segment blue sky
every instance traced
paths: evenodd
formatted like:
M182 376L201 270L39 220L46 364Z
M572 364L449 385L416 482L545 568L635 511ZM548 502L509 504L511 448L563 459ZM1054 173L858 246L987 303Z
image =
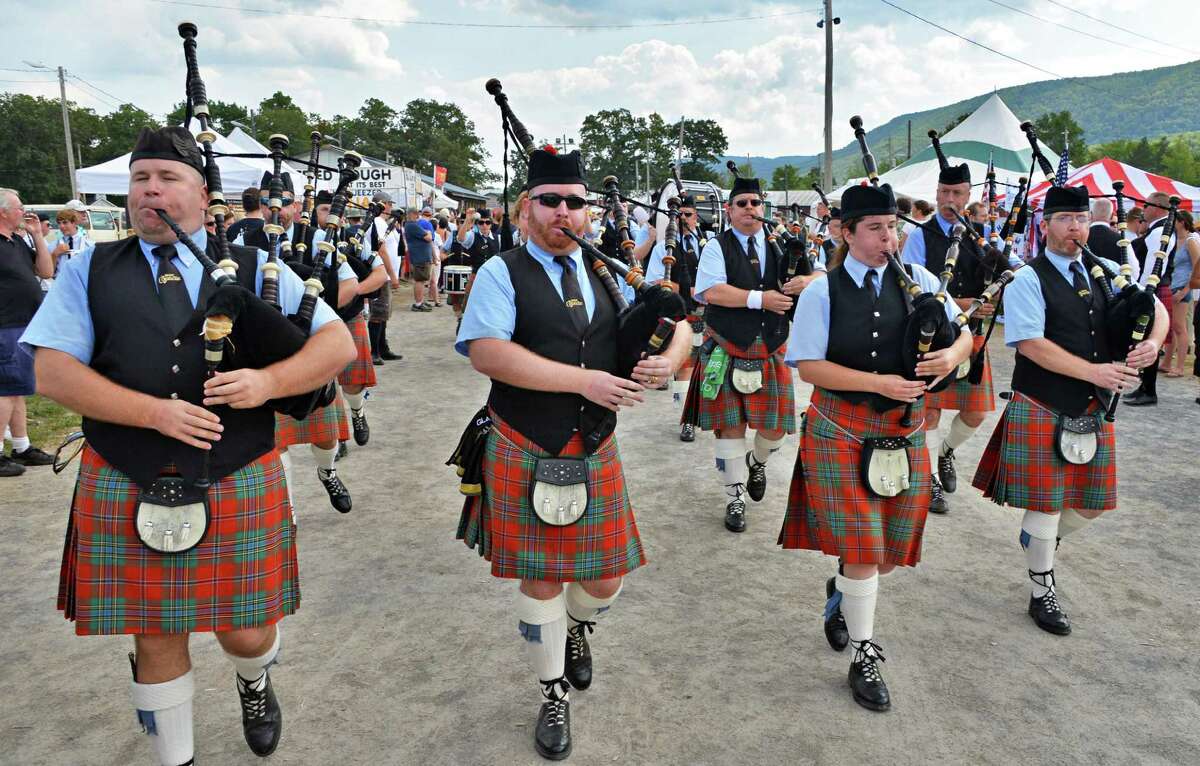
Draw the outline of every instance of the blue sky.
M161 114L182 97L183 60L175 23L185 19L198 23L200 59L210 97L254 104L278 88L290 93L309 112L353 114L366 97L378 97L398 107L416 96L456 101L471 116L495 155L499 153L498 118L481 84L491 76L500 76L516 110L537 136L574 135L584 115L602 108L627 107L641 115L655 110L671 121L682 115L717 118L730 137L730 152L773 155L817 153L822 145L823 32L817 28L820 2L734 4L709 0L664 3L533 0L399 0L382 5L342 0L91 0L88 4L3 1L9 27L26 33L8 37L0 68L24 68L24 60L64 66L108 94L104 98L73 82L68 96L104 113L115 98ZM852 139L846 118L858 112L872 126L901 113L942 105L999 87L1050 78L918 22L878 0L835 0L834 11L843 21L835 30L835 147ZM1067 77L1168 66L1200 58L1200 38L1184 34L1193 6L1181 0L1149 4L1132 0L1002 0L1005 4L1122 44L1112 45L1041 22L988 0L954 3L894 0L896 4L987 45ZM755 21L601 30L478 28L461 24L643 24L750 16L772 17ZM4 71L0 80L46 79L42 82L0 82L0 88L56 96L58 83L37 73ZM319 19L304 15L373 16L373 21ZM1129 28L1125 32L1082 17L1062 6ZM443 22L449 26L395 25L396 20ZM273 11L291 15L240 13L238 7Z

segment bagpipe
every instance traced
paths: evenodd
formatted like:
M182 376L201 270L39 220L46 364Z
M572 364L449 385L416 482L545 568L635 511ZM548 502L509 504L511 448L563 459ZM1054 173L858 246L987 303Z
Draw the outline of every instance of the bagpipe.
M1098 284L1106 300L1105 328L1108 344L1114 358L1131 350L1148 336L1154 325L1156 306L1155 293L1168 257L1170 239L1174 232L1180 198L1172 195L1169 199L1169 205L1159 244L1145 287L1140 286L1130 278L1132 272L1127 260L1115 271L1087 248L1086 244L1076 240L1076 244L1081 248L1083 260L1093 278ZM1105 412L1105 419L1112 423L1120 397L1114 393ZM1117 190L1118 206L1124 200L1121 191Z
M1021 123L1020 128L1025 134L1032 150L1033 159L1044 174L1047 180L1053 180L1055 176L1055 170L1053 165L1050 161L1044 154L1038 144L1037 130L1031 121L1026 121Z
M956 224L951 245L946 254L946 268L942 271L940 289L935 293L924 292L921 286L911 278L895 252L888 253L889 267L904 293L907 313L901 351L905 379L933 382L931 378L920 376L914 371L923 354L948 348L958 339L960 326L946 315L945 304L949 297L946 291L957 257L962 234L960 230L961 224ZM859 145L865 171L871 184L877 187L879 183L876 161L868 145L861 117L856 115L849 120ZM908 403L901 421L905 427L911 426L912 403ZM950 384L952 376L946 375L929 391L939 391Z
M310 152L309 161L305 168L305 183L301 211L296 229L296 242L292 249L296 259L302 263L307 261L307 246L308 232L312 227L313 215L315 207L315 193L316 171L319 161L319 156L322 134L315 130L310 133Z
M786 255L779 241L781 235L777 231L776 223L760 215L751 216L763 225L765 238L778 267L778 287L781 292L784 284L796 276L808 276L812 274L812 263L804 252L801 242L789 232L781 233L788 250ZM725 165L735 179L740 176L736 163L729 159ZM792 247L794 241L797 247Z
M614 175L604 178L605 192L617 225L622 250L629 265L608 256L574 232L566 228L559 229L592 258L591 265L618 310L618 376L628 378L643 355L658 353L671 336L676 323L686 317L686 307L681 297L666 286L648 284L632 253L634 245L629 235L628 220L620 201L619 181ZM531 135L514 113L498 79L492 78L484 87L500 107L505 125L527 157L538 149ZM638 295L638 301L631 307L613 275L615 271Z
M957 220L964 228L966 232L972 232L974 243L978 249L980 258L986 265L990 263L994 272L999 250L987 240L983 232L977 229L964 215L962 211L956 209L955 216ZM930 129L928 134L939 165L939 170L945 171L951 167L949 160L941 145L938 131ZM995 178L993 170L991 178L994 186Z
M205 159L204 174L209 197L208 211L216 222L215 242L221 259L217 264L162 209L155 212L190 251L217 286L204 311L205 360L210 378L220 369L228 370L244 368L261 369L294 356L306 344L311 323L311 310L306 321L301 314L295 322L278 310L278 271L281 267L276 263L273 271L263 266L263 298L237 281L237 264L231 256L224 223L228 210L223 194L220 172L213 151L217 135L212 128L205 86L199 74L196 50L197 26L185 21L177 27L183 42L187 73L185 126L194 115L201 126L196 140L202 145ZM315 407L324 406L333 401L335 390L328 383L311 392L267 401L272 410L299 419L305 418ZM274 277L275 304L265 298L268 274Z

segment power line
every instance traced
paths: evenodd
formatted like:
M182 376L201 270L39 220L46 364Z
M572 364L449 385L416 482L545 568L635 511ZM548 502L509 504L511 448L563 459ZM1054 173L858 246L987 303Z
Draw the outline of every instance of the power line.
M1147 35L1142 34L1099 18L1090 15L1055 0L1043 0L1046 2L1055 6L1059 7L1093 21L1142 39L1164 45L1194 55L1200 55L1200 51L1193 50L1172 44Z
M723 18L618 24L614 23L600 24L503 24L451 21L386 19L329 14L298 13L242 6L189 2L185 0L149 0L154 3L216 10L227 10L273 16L363 22L386 25L401 25L454 28L541 30L614 30L692 26L768 20L812 14L813 9Z
M73 72L68 72L69 76L76 80L83 83L93 90L105 95L119 103L118 106L122 104L128 103L132 105L131 101L124 100L96 86Z
M983 44L920 16L888 0L879 0L883 3L930 26L934 27L957 38L1014 62L1051 76L1057 79L1065 79L1064 76L1012 56Z
M0 79L0 82L5 83L53 83L55 79L32 79L28 80L8 79Z
M1162 51L1153 51L1142 48L1118 41L1102 37L1098 35L1075 28L1068 25L1038 16L1030 12L996 0L987 0L992 4L1029 17L1046 24L1050 24L1067 30L1102 42L1127 48L1151 55L1160 55Z

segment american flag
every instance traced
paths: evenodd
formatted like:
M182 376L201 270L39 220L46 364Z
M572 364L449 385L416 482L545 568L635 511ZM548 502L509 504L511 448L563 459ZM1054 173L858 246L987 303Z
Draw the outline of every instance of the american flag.
M1053 183L1054 186L1062 187L1066 185L1068 174L1068 164L1069 146L1065 142Z

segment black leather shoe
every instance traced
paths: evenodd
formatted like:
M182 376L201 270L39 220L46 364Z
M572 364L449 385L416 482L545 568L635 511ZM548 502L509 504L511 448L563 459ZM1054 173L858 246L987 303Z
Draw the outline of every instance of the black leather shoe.
M938 477L945 493L950 494L954 493L956 489L956 474L954 462L954 453L953 449L948 449L944 455L939 452L937 460L937 469Z
M334 470L326 472L324 469L318 468L317 473L318 477L328 494L331 506L340 513L349 513L352 509L352 500L351 495Z
M579 690L586 690L592 684L592 659L586 634L594 631L595 622L589 621L584 621L571 626L567 631L566 647L565 675L572 688Z
M366 418L362 411L357 411L351 410L351 420L354 439L358 446L364 446L368 443L370 436L370 429Z
M12 477L19 476L25 473L25 467L0 454L0 477Z
M253 753L261 757L268 756L274 752L281 736L283 723L281 710L272 687L269 675L264 670L265 686L260 692L254 688L258 682L247 682L237 675L237 686L242 709L242 720L245 739Z
M1055 592L1051 589L1046 595L1040 598L1030 597L1028 612L1038 627L1052 634L1065 636L1071 634L1071 625L1069 619L1058 603Z
M842 596L841 592L836 590L836 577L829 577L826 585L827 601L824 613L824 630L827 641L832 649L839 652L843 651L849 643L849 636L844 617L840 607Z
M689 423L681 424L680 436L679 437L681 442L693 442L695 439L695 433L694 426Z
M339 440L339 444L336 456L336 460L340 461L348 457L348 450L346 442Z
M890 709L890 694L880 672L878 663L885 661L878 646L869 639L860 643L856 642L854 658L851 663L848 675L848 682L851 688L854 701L863 707L878 712L882 712Z
M535 749L540 756L549 760L564 760L569 756L572 746L570 726L569 700L550 697L541 706L535 730ZM549 684L548 688L558 685L566 686L566 679L557 679Z
M403 355L394 353L389 350L385 350L379 356L385 361L397 361L403 359Z
M745 502L742 498L741 492L738 496L728 501L724 520L724 524L727 530L736 533L744 532L746 528L745 511Z
M384 361L381 356L375 354L372 358L372 364L375 366L380 366L384 365Z
M749 477L746 486L746 492L754 502L760 502L763 498L765 494L767 479L765 468L765 464L758 462L753 456L753 452L746 452L745 461L749 471Z
M929 507L928 509L929 513L943 515L948 513L949 507L944 495L942 486L937 476L933 475L931 478L931 494Z
M1143 391L1137 391L1123 397L1123 402L1129 406L1144 406L1157 405L1158 401L1157 396L1148 394Z
M10 457L11 461L26 467L52 465L54 461L53 456L37 448L31 446L22 451L12 450Z

